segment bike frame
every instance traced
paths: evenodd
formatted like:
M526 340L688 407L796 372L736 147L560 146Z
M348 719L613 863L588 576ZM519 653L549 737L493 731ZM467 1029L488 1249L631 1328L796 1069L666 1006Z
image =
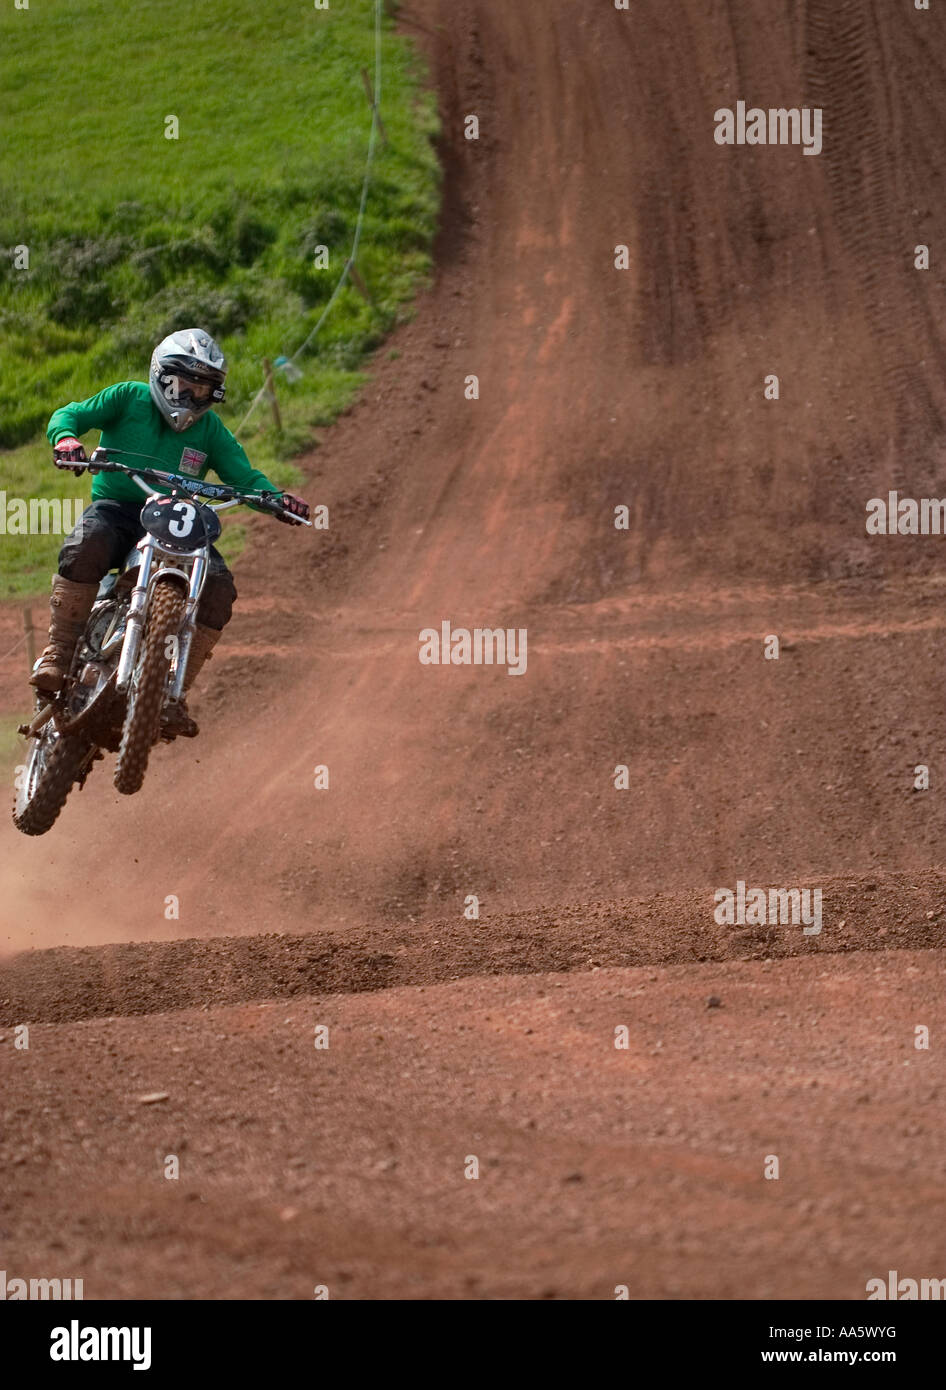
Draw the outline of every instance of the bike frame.
M187 596L178 649L172 663L172 677L168 697L173 703L180 700L196 623L196 612L209 570L209 545L204 545L189 553L165 550L153 535L146 533L136 548L141 552L141 559L126 618L126 626L116 679L116 690L123 694L127 692L136 668L152 593L156 582L172 576L186 590ZM155 491L135 473L133 479L149 501L166 495ZM218 512L240 505L240 498L216 504L200 503L213 511Z

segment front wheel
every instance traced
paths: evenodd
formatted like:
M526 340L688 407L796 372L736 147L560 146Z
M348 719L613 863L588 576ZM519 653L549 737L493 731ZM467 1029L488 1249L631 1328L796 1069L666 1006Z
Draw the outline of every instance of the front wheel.
M159 739L162 712L166 698L168 677L171 663L171 639L177 640L184 613L185 595L176 582L158 581L152 595L143 652L129 690L127 713L113 779L116 790L129 796L141 789L146 773L151 749Z
M34 739L28 762L17 770L13 822L24 835L39 836L49 831L63 808L73 785L84 778L95 746L82 736L61 736L50 721L38 738Z

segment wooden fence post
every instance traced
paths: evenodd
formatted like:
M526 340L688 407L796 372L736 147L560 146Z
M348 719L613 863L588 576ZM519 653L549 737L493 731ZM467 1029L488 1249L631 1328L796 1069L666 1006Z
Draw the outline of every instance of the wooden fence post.
M374 308L374 301L366 284L353 262L349 264L349 276L356 289L363 298Z
M26 641L26 648L29 665L31 671L36 661L35 636L32 613L30 607L24 607L23 612L23 622Z

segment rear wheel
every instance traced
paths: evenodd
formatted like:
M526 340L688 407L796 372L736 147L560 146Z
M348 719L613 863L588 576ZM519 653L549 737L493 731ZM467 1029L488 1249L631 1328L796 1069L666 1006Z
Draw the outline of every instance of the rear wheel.
M126 719L114 774L114 785L121 794L131 795L141 789L146 773L151 749L158 740L171 662L169 639L177 639L184 613L185 595L176 582L158 581L152 595L143 652L129 691Z
M17 771L13 819L16 826L22 833L33 836L43 835L50 830L62 809L73 786L85 773L95 746L83 737L61 736L50 722L40 736L33 741L29 759L25 766Z

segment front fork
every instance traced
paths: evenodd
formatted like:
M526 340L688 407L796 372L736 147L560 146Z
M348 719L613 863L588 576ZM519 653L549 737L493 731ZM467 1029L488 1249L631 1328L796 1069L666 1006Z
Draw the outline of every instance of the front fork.
M155 566L156 540L148 534L138 545L142 556L126 619L126 631L117 673L116 690L126 694L136 667L146 623L151 590L155 582L170 571L188 582L188 594L179 634L178 648L172 663L168 699L173 702L180 700L196 623L196 613L208 570L208 556L202 553L192 556L189 573L174 566L165 565Z
M208 571L208 557L202 554L194 557L191 569L186 603L180 631L177 655L172 667L172 674L169 695L170 702L174 703L180 700L183 694L183 687L196 625L196 614Z

